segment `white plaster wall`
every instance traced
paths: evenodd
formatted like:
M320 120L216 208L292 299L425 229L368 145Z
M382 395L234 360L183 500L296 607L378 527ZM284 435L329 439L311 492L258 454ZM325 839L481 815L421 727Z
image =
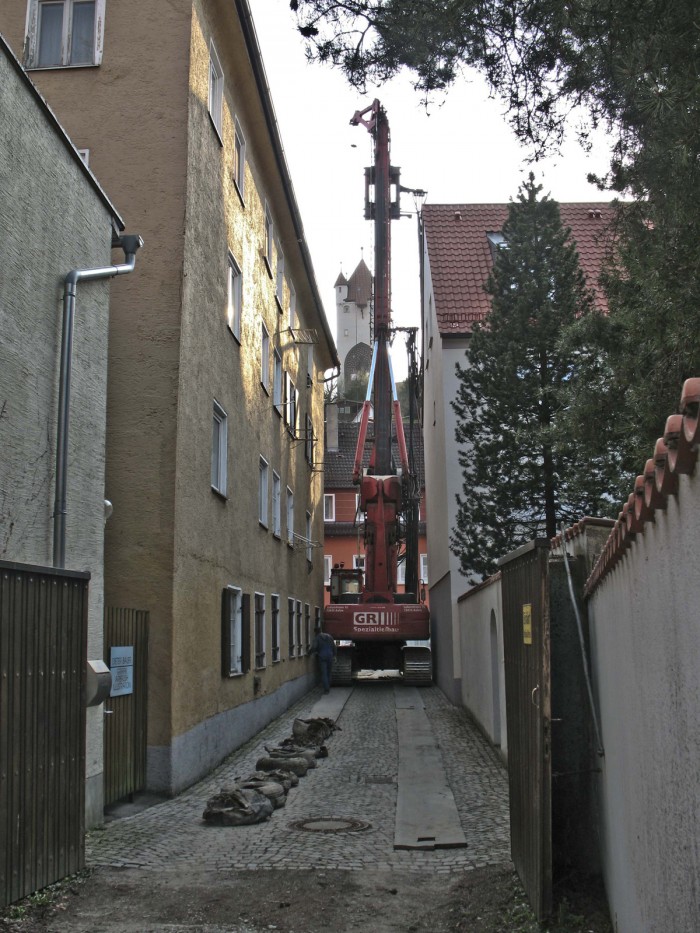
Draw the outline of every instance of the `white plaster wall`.
M493 744L498 748L503 760L507 763L507 740L501 582L500 575L484 586L473 590L458 602L460 633L462 680L461 703L469 710ZM492 617L495 622L496 630L495 659L493 653L491 630Z
M51 566L55 483L55 454L63 285L64 278L71 269L111 265L111 215L83 173L78 155L71 152L23 81L0 52L0 202L4 221L0 243L0 522L0 558ZM109 282L78 284L74 337L67 480L66 569L90 572L88 623L88 658L103 658L103 574L105 431ZM102 742L103 714L101 708L87 711L86 789L87 826L102 819Z
M657 510L654 523L647 523L620 563L603 581L589 601L592 667L605 751L599 785L602 853L605 880L613 922L618 933L696 933L700 914L700 631L700 579L697 554L700 537L700 476L681 477L678 498L670 497L666 511Z

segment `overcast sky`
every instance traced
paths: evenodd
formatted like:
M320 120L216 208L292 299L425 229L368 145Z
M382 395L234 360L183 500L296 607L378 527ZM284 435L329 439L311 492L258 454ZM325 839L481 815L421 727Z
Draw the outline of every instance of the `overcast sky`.
M491 99L480 76L462 79L426 112L407 74L362 96L348 86L340 72L325 66L308 64L287 0L249 0L285 151L321 295L332 331L335 335L335 299L333 285L341 269L349 277L362 256L373 271L372 223L364 220L364 167L373 161L371 137L363 126L351 127L349 121L355 111L364 109L377 96L387 112L391 133L391 163L401 167L401 183L407 187L427 190L429 203L504 203L516 195L520 182L532 166L526 164L527 151L518 144L503 115L503 104ZM392 223L392 313L394 324L419 327L420 305L417 224L412 196L402 195L402 210L413 214ZM585 180L589 171L604 172L609 160L603 135L597 148L587 157L573 139L561 156L533 167L546 192L559 201L603 201L605 196ZM392 355L398 378L405 372L404 350L397 342Z

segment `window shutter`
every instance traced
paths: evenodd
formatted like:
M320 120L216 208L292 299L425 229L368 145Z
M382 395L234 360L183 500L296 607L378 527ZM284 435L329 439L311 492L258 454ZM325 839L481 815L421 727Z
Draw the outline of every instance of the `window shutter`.
M231 602L232 592L225 587L222 592L221 615L221 668L222 677L229 677L231 672L231 665L230 622Z
M243 673L247 673L250 669L251 665L251 652L250 648L251 632L251 603L250 594L244 593L242 596L242 665Z

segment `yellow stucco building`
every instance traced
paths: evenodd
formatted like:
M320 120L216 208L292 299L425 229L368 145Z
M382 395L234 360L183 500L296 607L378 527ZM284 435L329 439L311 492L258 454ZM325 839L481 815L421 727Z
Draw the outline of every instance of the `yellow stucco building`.
M247 0L96 0L88 3L3 0L0 27L84 156L145 242L138 274L122 284L110 307L105 495L115 507L105 529L105 605L148 611L147 789L173 794L192 783L304 693L313 684L314 668L305 651L323 602L323 511L323 376L338 360L318 291L282 147ZM88 777L88 825L101 812L103 776L98 765Z

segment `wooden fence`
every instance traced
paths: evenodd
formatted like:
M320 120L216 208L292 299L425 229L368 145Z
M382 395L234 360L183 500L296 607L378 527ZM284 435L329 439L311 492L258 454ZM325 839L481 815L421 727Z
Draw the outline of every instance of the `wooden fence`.
M85 684L87 629L88 574L0 561L0 906L5 906L84 867L85 725Z

